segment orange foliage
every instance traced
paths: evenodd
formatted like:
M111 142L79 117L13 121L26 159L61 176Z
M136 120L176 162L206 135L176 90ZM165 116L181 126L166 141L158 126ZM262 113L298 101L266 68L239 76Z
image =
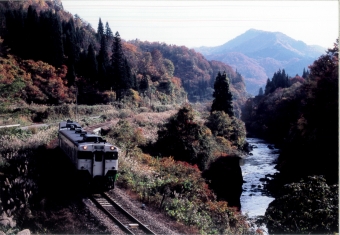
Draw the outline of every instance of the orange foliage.
M68 103L74 101L75 97L72 89L65 86L67 83L66 79L67 69L66 65L61 67L62 68L56 69L50 65L41 61L36 62L31 60L24 60L20 63L20 67L24 70L30 73L30 79L26 80L27 85L26 90L26 97L27 101L31 101L40 103L43 102L54 104ZM43 97L41 93L44 93Z
M122 44L124 52L125 50L130 51L134 53L137 53L137 47L134 45L129 43L123 42Z
M171 81L175 86L176 88L180 88L182 84L181 83L181 79L177 77L173 77L172 76Z
M31 60L22 60L10 55L6 58L0 58L0 84L5 85L12 85L16 81L21 81L24 85L24 89L17 90L14 96L23 98L27 102L54 104L69 103L75 99L74 91L73 87L66 87L67 82L66 78L67 68L64 64L61 68L57 69L50 65L41 61L36 62Z

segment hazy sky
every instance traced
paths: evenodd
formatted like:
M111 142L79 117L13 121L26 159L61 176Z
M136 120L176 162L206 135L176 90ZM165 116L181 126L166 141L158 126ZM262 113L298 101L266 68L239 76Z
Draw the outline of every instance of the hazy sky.
M109 1L95 0L61 0L65 10L73 14L77 14L91 25L96 31L100 16L104 25L107 21L114 34L117 30L123 39L130 40L138 38L143 41L157 42L164 42L168 44L183 45L188 47L211 46L221 45L252 28L262 30L274 32L279 31L294 39L303 41L309 45L319 45L327 48L332 46L339 34L339 1L219 1L159 1L154 0L144 1L125 1L113 0Z

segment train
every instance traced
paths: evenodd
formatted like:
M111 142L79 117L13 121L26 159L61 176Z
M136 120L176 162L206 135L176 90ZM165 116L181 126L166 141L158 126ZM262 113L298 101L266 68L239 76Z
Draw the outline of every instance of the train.
M89 185L106 190L114 189L118 171L118 167L119 149L115 146L109 143L99 135L88 133L82 128L80 124L71 120L59 122L58 139L58 145L64 152L71 161L75 168L78 176L86 181Z

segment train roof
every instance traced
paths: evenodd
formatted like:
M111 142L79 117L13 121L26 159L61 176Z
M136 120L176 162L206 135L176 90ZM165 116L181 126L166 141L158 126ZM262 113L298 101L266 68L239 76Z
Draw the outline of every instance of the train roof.
M73 130L66 129L63 129L59 130L59 133L64 135L64 136L75 144L78 145L80 140L81 141L83 140L83 136L80 135L80 133L75 133L75 131Z
M105 145L106 141L103 138L95 134L87 134L87 132L83 131L81 127L78 123L69 120L67 121L60 122L59 127L59 133L63 135L77 146L82 143L92 144L95 143L104 143Z
M59 124L59 129L66 128L71 128L73 126L75 128L82 128L81 125L76 122L69 120L65 121L61 121Z

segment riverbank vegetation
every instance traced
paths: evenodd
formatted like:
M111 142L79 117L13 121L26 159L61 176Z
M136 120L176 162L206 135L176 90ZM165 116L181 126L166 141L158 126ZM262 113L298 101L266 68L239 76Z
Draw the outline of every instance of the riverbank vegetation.
M309 73L304 79L297 76L293 79L287 80L284 71L279 71L273 79L267 83L265 93L247 101L243 110L243 119L249 132L278 144L282 148L278 161L277 168L280 172L268 186L275 193L277 198L267 210L267 215L270 216L269 231L277 231L302 232L307 233L312 231L323 232L338 231L338 224L333 221L338 220L338 209L331 203L324 210L318 209L308 212L308 216L303 219L296 217L290 217L296 221L288 231L285 227L277 227L278 223L283 224L283 218L279 219L279 213L285 214L284 210L280 205L283 193L282 186L288 183L297 183L302 179L308 181L308 177L315 177L322 175L327 183L323 182L323 186L319 188L319 183L310 183L310 198L304 203L296 204L299 211L303 211L309 202L319 204L320 201L335 201L338 194L337 186L339 177L338 160L339 155L338 148L338 66L338 42L309 67ZM333 222L321 223L325 226L313 227L311 221L324 221L329 219ZM317 190L327 190L331 192L321 196L316 194ZM293 200L301 200L292 194L283 197ZM303 189L299 190L300 186L292 184L291 187L298 187L298 192L303 194ZM278 218L277 224L273 221Z

